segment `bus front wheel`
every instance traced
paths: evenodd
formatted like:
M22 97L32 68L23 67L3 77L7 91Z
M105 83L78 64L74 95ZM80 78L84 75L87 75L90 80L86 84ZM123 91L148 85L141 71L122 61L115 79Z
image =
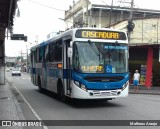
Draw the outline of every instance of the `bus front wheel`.
M58 82L58 95L61 101L64 102L66 101L66 98L64 94L64 89L62 83L63 82Z

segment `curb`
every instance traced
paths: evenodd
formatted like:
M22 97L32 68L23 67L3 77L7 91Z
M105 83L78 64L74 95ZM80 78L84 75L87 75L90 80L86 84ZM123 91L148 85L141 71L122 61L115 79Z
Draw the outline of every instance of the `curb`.
M130 92L129 90L129 94L141 94L154 95L160 95L160 93L152 92L146 92L148 91L144 92L140 91L138 93L134 93L133 91Z
M13 96L14 96L15 102L15 106L18 107L17 110L18 115L21 121L22 120L26 120L23 113L22 109L19 104L19 102L25 102L30 109L33 114L36 118L37 120L42 121L41 119L31 107L29 103L27 102L23 96L19 91L14 85L15 84L11 84L13 83L11 82L7 80L6 80L9 86L10 86L10 90ZM47 126L41 126L43 127L38 127L44 129L48 129ZM22 100L21 99L18 103L18 96L21 96Z

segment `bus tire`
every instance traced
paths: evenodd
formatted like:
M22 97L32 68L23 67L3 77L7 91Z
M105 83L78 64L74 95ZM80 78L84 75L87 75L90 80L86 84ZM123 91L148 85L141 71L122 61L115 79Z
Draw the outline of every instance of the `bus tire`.
M38 79L38 88L40 93L44 92L43 91L43 88L41 86L41 80L39 76Z
M61 81L58 81L58 86L57 84L58 88L58 95L60 99L62 102L66 102L66 98L64 94L64 90L63 85Z

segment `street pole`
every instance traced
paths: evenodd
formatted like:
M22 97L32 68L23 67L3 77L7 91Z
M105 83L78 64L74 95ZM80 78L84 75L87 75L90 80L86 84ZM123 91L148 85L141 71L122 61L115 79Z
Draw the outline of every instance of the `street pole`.
M21 51L21 72L22 70L22 49Z
M110 29L111 23L112 12L113 6L113 0L112 0L110 13L109 26Z
M26 71L28 74L28 49L26 44L26 55L27 53L26 58Z
M86 11L86 27L88 27L88 6L89 2L88 4L89 0L87 0Z
M131 23L132 25L133 19L133 12L134 0L131 0L131 6L129 19L128 21L130 27ZM128 40L130 44L130 40L131 30L128 29Z

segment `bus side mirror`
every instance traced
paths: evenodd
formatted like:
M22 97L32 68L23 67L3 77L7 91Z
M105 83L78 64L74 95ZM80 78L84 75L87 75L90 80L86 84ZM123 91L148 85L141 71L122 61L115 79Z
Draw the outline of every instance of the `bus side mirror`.
M70 57L71 58L73 54L72 48L70 46L68 49L68 57Z

